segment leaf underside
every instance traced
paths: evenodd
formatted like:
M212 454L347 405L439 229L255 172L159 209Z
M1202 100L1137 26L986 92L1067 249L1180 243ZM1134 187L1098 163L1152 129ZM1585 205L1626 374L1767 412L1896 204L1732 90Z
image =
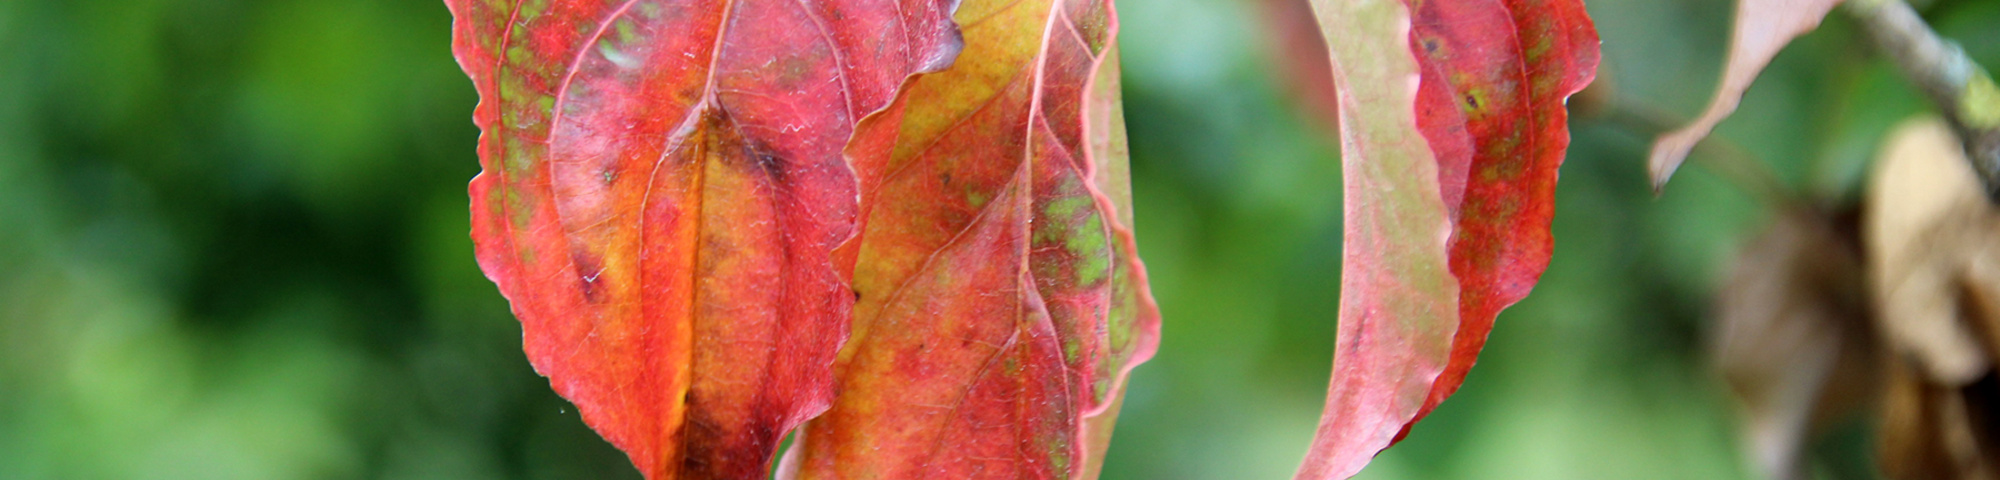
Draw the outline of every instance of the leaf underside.
M855 233L856 185L841 152L858 121L887 104L907 76L948 66L960 47L947 0L446 0L455 17L454 53L481 95L474 121L483 129L479 149L484 171L470 184L476 257L522 321L527 358L600 434L627 453L647 478L764 478L781 436L830 405L833 389L831 364L847 331L852 295L830 252Z
M1737 108L1742 96L1772 59L1795 38L1813 30L1840 0L1738 0L1730 46L1721 80L1711 101L1693 121L1679 129L1661 135L1654 143L1647 163L1655 190L1660 189L1683 162L1690 151Z
M882 114L862 123L847 151L862 189L862 231L835 255L854 266L854 334L836 366L842 389L831 410L808 424L781 476L815 479L1016 478L1094 478L1128 370L1151 355L1158 342L1158 320L1131 237L1130 194L1114 39L1116 19L1108 0L970 0L955 15L965 36L965 54L947 71L918 76Z
M1353 475L1459 387L1483 345L1499 311L1525 297L1547 265L1553 242L1549 232L1557 173L1569 140L1564 100L1590 82L1598 62L1597 37L1579 0L1427 0L1402 3L1379 0L1314 0L1314 5L1332 53L1341 114L1346 222L1339 337L1327 405L1313 445L1299 473L1299 479L1345 478Z

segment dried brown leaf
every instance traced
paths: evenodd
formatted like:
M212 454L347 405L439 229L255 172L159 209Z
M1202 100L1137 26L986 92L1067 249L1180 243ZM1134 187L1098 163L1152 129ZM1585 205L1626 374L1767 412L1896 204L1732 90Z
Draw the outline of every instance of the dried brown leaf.
M1866 232L1872 289L1879 304L1878 323L1890 350L1890 373L1882 405L1879 444L1880 463L1885 474L1898 479L1995 479L2000 460L2000 427L1994 424L1995 407L2000 405L2000 377L1992 370L2000 347L2000 215L1983 194L1950 127L1936 118L1907 122L1889 136L1871 184Z
M1871 282L1880 311L1880 326L1894 351L1911 357L1931 381L1954 387L1966 385L1989 372L1993 361L1979 336L1961 313L1960 288L1954 288L1978 258L2000 255L2000 250L1989 246L2000 237L2000 217L1982 194L1960 146L1946 124L1934 118L1909 122L1897 128L1886 142L1872 179L1864 238L1870 258Z
M1995 479L1994 437L1990 422L1992 391L1996 384L1992 376L1970 388L1958 388L1939 385L1925 377L1920 368L1903 361L1891 359L1881 407L1881 422L1878 432L1878 461L1883 473L1890 478L1908 480L1956 479L1965 480Z
M1851 222L1813 211L1792 211L1781 214L1772 225L1741 251L1718 299L1718 323L1713 346L1714 362L1738 399L1741 409L1746 452L1755 468L1774 479L1800 478L1800 454L1811 435L1860 407L1875 384L1875 344L1869 329L1861 259Z

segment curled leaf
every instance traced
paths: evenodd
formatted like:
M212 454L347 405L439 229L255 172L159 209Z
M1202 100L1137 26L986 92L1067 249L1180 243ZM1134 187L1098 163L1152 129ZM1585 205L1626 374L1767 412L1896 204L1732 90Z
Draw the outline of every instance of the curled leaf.
M1738 0L1731 40L1721 82L1709 104L1690 124L1662 135L1655 141L1648 162L1649 170L1655 190L1662 187L1685 159L1689 151L1735 110L1742 96L1777 53L1795 38L1813 30L1840 0Z
M1320 0L1313 3L1331 50L1340 95L1346 218L1340 329L1327 405L1317 435L1298 479L1346 478L1459 388L1484 344L1499 311L1525 297L1547 265L1552 246L1550 234L1556 176L1569 140L1564 100L1591 82L1599 59L1596 33L1578 0L1522 0L1498 3L1454 0L1397 3L1368 0Z
M1454 337L1451 361L1414 422L1456 391L1475 362L1500 311L1526 297L1545 270L1553 250L1551 231L1558 171L1569 143L1566 100L1592 82L1599 61L1598 38L1580 0L1518 0L1498 3L1439 1L1416 2L1411 39L1424 73L1416 108L1419 127L1439 159L1441 190L1454 223L1449 255L1452 274L1460 281L1459 330Z
M484 171L470 184L474 238L479 262L521 319L527 357L595 430L627 453L647 478L763 478L780 438L832 401L831 364L846 333L852 296L829 256L834 247L854 234L856 185L841 153L857 121L888 103L905 76L948 66L959 49L948 0L446 0L455 17L454 53L481 95L474 121L483 129L479 149Z
M1457 328L1458 281L1450 275L1446 253L1452 225L1439 189L1438 163L1418 130L1414 105L1417 98L1418 64L1409 50L1409 20L1402 4L1388 0L1316 0L1313 4L1330 46L1339 97L1345 215L1340 317L1333 372L1325 409L1315 437L1297 479L1342 479L1357 473L1379 451L1387 446L1425 404L1435 380L1450 360L1452 336Z
M848 152L861 186L863 229L839 254L854 266L855 331L837 366L841 392L831 410L804 429L795 476L811 479L1017 478L1078 479L1096 468L1128 370L1151 355L1158 341L1158 320L1133 243L1122 114L1118 109L1114 14L1107 0L971 0L957 14L967 45L959 63L949 70L917 77L885 112L860 126Z

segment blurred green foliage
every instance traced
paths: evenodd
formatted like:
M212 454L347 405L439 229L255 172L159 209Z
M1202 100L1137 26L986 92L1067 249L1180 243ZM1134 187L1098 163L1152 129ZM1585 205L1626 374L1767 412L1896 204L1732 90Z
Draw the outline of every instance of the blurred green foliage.
M0 2L0 479L487 479L637 478L621 455L591 433L525 362L505 303L475 267L467 237L465 182L477 171L472 89L449 56L449 13L429 0L17 0ZM1126 85L1141 245L1167 320L1160 356L1136 372L1105 479L1287 478L1310 437L1329 369L1339 270L1339 182L1334 135L1276 86L1261 18L1250 0L1124 0ZM1766 215L1744 192L1696 168L1655 199L1643 181L1644 133L1582 117L1559 192L1556 257L1536 294L1504 315L1483 362L1460 393L1364 474L1364 478L1742 479L1729 400L1702 360L1706 302L1733 246ZM1718 134L1768 162L1793 186L1830 198L1851 197L1881 132L1926 105L1837 17L1782 55ZM1728 29L1726 0L1603 0L1590 3L1606 45L1603 73L1619 98L1686 115L1708 97ZM1941 0L1925 7L1933 22L1990 67L2000 64L2000 1ZM1826 478L1866 478L1867 429L1861 424L1821 446Z

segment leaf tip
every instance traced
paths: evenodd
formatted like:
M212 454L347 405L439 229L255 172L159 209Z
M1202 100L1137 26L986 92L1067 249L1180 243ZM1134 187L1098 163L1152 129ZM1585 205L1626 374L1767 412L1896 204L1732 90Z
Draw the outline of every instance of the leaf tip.
M1693 142L1687 141L1685 132L1677 131L1661 136L1655 143L1648 160L1649 179L1653 193L1657 196L1661 194L1665 185L1685 160Z

